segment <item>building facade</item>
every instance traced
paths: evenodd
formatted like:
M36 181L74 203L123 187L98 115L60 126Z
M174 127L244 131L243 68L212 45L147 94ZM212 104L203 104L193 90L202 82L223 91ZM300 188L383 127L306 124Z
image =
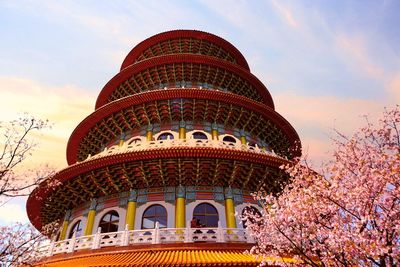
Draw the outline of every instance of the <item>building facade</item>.
M256 266L260 262L242 253L254 243L239 216L246 210L261 213L263 208L252 198L251 193L262 189L268 192L278 192L287 175L278 167L301 153L299 137L291 125L275 111L272 97L261 81L251 73L245 58L232 44L213 34L191 30L177 30L157 34L136 45L123 61L120 71L102 89L96 102L95 111L83 120L72 133L67 146L68 166L43 183L30 195L27 205L28 216L35 227L39 229L55 221L60 222L60 232L52 243L38 249L45 256L38 265L45 266L194 266Z

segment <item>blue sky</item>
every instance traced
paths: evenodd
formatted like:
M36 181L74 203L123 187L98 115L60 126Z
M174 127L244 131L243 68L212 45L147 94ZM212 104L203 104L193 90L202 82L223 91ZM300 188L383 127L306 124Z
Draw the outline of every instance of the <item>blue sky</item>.
M9 120L26 111L36 116L50 119L54 125L52 130L39 137L41 145L29 164L36 166L46 162L60 169L65 166L65 148L68 137L76 125L93 110L97 95L106 82L116 74L126 54L139 42L146 38L163 31L175 29L195 29L210 32L223 37L237 47L246 58L252 71L267 87L274 98L276 110L291 122L298 132L310 159L317 164L328 159L331 149L329 140L335 128L349 134L362 124L361 115L368 114L374 118L378 117L385 106L393 106L400 103L400 1L210 1L0 1L0 95L3 103L0 107L0 120ZM7 214L7 209L20 210L21 215L12 217L0 215L0 222L6 223L15 217L24 220L23 200L18 200L0 208L0 214Z

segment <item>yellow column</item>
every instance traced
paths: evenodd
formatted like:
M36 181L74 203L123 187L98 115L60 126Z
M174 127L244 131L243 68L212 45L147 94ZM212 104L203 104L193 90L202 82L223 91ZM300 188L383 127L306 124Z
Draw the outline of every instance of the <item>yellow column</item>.
M97 203L96 199L93 199L90 206L87 218L86 226L85 228L84 235L91 235L93 231L94 221L96 213L96 209Z
M126 217L125 224L128 225L128 230L134 230L135 219L136 211L137 192L136 190L132 190L131 189L130 194L128 201L126 213Z
M227 228L237 228L236 223L235 215L235 211L233 197L233 193L231 188L226 188L225 191L225 204L226 220Z
M175 208L175 228L184 228L186 220L185 219L186 215L185 210L185 188L181 186L177 187L176 195Z
M183 121L181 121L179 127L179 139L186 139L186 131L185 122Z
M59 240L63 240L65 239L68 227L71 214L71 211L67 211L65 216L64 219L62 226L60 235Z
M214 122L212 125L211 136L212 134L212 140L218 140L218 135L219 135L218 131L218 127Z
M246 144L247 144L246 136L241 136L240 138L241 144L245 145Z
M146 140L148 141L152 141L153 137L153 127L152 125L148 125L147 131L146 134Z
M119 146L123 146L125 142L126 134L124 133L120 135Z

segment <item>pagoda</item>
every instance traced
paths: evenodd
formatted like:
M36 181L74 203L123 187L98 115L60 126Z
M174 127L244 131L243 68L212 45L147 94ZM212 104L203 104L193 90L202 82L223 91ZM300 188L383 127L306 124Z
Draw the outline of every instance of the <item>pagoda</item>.
M104 87L98 96L94 111L81 122L72 133L67 145L67 167L45 181L31 193L27 203L27 210L30 221L39 230L53 222L59 222L60 228L52 242L36 250L42 257L37 266L257 266L260 261L242 252L251 248L255 241L246 230L246 225L239 216L246 211L262 214L262 208L250 194L260 189L275 193L288 178L279 167L300 154L300 140L293 127L275 111L273 99L264 84L251 73L246 59L232 44L213 34L192 30L175 30L154 35L135 46L125 58L119 72Z

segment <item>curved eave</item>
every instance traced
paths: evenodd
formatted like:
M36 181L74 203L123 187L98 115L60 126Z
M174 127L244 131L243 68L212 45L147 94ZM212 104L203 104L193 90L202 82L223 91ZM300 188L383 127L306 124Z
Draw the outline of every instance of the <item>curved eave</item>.
M201 55L181 54L177 54L173 55L169 55L152 58L139 62L124 69L111 79L102 89L97 99L95 107L97 109L108 103L108 99L115 89L122 83L128 79L134 74L152 67L169 64L184 63L192 63L208 65L226 70L231 72L248 81L257 91L266 105L274 109L274 105L273 100L268 90L261 81L247 70L237 65L211 57Z
M300 146L300 140L298 134L288 121L273 109L260 103L239 95L214 90L196 89L168 89L166 90L159 90L149 91L123 98L103 106L84 119L74 130L69 139L67 146L67 160L68 164L72 164L76 162L80 141L87 135L91 128L95 127L97 122L122 109L135 105L141 104L155 100L160 100L182 98L203 99L219 101L240 106L259 114L269 119L283 131L293 146L297 145ZM300 147L298 152L295 156L300 155Z
M122 246L111 246L107 248L92 250L87 250L71 253L64 253L50 257L44 258L35 266L59 267L70 266L98 266L129 267L134 266L138 267L153 266L185 267L216 266L237 266L256 267L261 263L261 259L252 256L243 252L250 249L254 244L228 243L217 243L197 242L195 243L170 243L146 245ZM295 261L285 255L282 259L273 257L266 258L267 261L275 262L290 263Z
M64 183L82 174L86 173L115 164L124 163L141 160L165 159L170 158L195 158L226 159L261 164L274 168L278 168L283 164L289 163L290 161L270 155L260 154L237 150L226 149L207 147L190 148L174 147L167 149L157 149L147 150L116 154L82 162L70 166L62 170L49 179L41 183L30 195L27 202L27 206L28 216L33 225L38 229L42 229L41 212L41 208L45 207L45 200L49 197L57 190L62 187Z
M135 63L138 56L142 53L148 48L156 44L170 39L183 38L190 38L204 40L208 41L216 45L221 47L232 54L233 57L237 60L237 64L250 71L249 66L246 60L239 50L230 43L222 38L212 34L206 32L194 30L174 30L157 34L143 41L134 47L128 54L124 60L121 66L121 70Z

